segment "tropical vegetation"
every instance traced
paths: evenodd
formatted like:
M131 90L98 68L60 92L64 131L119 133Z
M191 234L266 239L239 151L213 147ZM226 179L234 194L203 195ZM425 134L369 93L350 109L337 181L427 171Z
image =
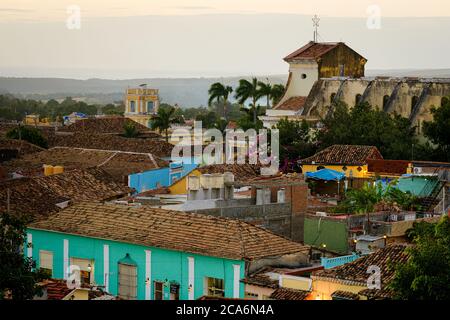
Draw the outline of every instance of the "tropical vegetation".
M405 250L409 257L407 262L403 264L399 264L391 267L395 269L395 275L389 286L393 291L396 298L404 300L450 300L450 220L447 215L442 217L439 223L415 222L412 228L406 233L414 245Z

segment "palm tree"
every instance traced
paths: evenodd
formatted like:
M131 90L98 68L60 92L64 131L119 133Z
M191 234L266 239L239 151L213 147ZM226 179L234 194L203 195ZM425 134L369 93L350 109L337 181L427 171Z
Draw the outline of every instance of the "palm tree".
M167 143L168 141L168 130L172 124L176 123L180 123L182 121L175 114L176 109L171 106L167 108L159 108L157 114L152 119L151 125L153 129L157 129L161 132L165 132L165 137Z
M270 102L273 88L272 86L269 82L265 83L261 81L258 82L259 90L259 96L262 97L266 97L267 99L267 109L271 108L270 107Z
M215 99L219 104L222 99L223 101L223 111L225 119L227 119L227 109L229 93L230 95L233 91L233 88L230 86L226 86L221 83L217 82L211 85L208 91L209 97L208 104L210 107L212 103Z
M257 78L253 78L251 82L245 79L240 79L238 88L236 89L236 93L235 97L240 104L244 104L246 100L250 98L252 102L251 106L253 107L253 121L256 126L257 119L257 102L261 96L258 86L258 82Z
M280 84L274 84L276 85L272 86L271 94L272 106L275 106L280 100L283 96L285 92L285 88L284 85Z

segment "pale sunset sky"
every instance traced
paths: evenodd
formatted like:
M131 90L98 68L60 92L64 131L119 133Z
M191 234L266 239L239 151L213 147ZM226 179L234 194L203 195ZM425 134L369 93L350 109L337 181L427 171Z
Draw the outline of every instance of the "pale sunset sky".
M450 62L448 58L450 31L450 0L444 0L242 0L0 0L0 36L2 43L0 54L0 76L52 76L74 78L102 77L106 78L220 76L256 74L282 74L287 72L287 65L282 61L283 57L312 39L312 16L317 13L321 18L319 32L321 41L343 41L368 58L368 69L437 69L450 68ZM80 7L81 28L76 30L68 29L66 23L69 16L67 8L72 5ZM367 27L368 7L378 5L381 15L380 29L372 30Z

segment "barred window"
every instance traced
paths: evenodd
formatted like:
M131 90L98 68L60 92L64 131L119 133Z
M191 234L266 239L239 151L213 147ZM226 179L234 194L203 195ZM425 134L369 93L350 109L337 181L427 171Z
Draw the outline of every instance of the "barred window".
M119 297L123 299L129 300L133 300L137 298L137 267L133 265L129 265L121 263L119 263L119 281L118 285L119 287Z
M225 296L224 285L224 281L223 279L213 278L208 278L210 277L206 278L207 286L206 294L209 296L219 297L223 297Z
M39 263L40 269L41 269L49 273L50 277L53 276L53 252L49 251L41 250L39 252Z

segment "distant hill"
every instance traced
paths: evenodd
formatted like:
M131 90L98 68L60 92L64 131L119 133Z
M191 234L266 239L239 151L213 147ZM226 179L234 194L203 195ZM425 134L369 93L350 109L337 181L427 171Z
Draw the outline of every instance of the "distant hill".
M176 103L182 107L195 107L207 104L208 96L208 89L212 83L219 81L231 86L236 87L240 78L250 78L249 77L242 77L206 78L158 78L119 80L93 79L84 80L49 78L16 78L0 77L0 92L9 93L26 98L45 100L53 98L60 99L70 96L90 103L109 103L123 99L124 92L126 88L136 86L145 83L150 87L159 89L162 102L172 104ZM258 79L264 81L268 78L272 84L280 83L285 84L287 80L287 75L273 75L269 76L259 76Z
M40 100L57 99L62 99L68 96L89 103L97 103L104 104L122 100L125 88L135 86L145 83L152 88L158 88L163 102L171 104L176 103L182 107L189 107L206 106L208 98L208 89L211 84L218 81L222 82L235 88L241 78L251 78L247 76L240 77L206 78L149 78L122 80L94 79L83 80L52 78L20 78L0 77L0 93L9 93L20 97ZM450 78L450 69L433 69L431 70L370 70L366 71L366 76L421 77ZM286 84L287 75L280 75L260 76L257 78L264 81L268 78L272 84L278 83Z

